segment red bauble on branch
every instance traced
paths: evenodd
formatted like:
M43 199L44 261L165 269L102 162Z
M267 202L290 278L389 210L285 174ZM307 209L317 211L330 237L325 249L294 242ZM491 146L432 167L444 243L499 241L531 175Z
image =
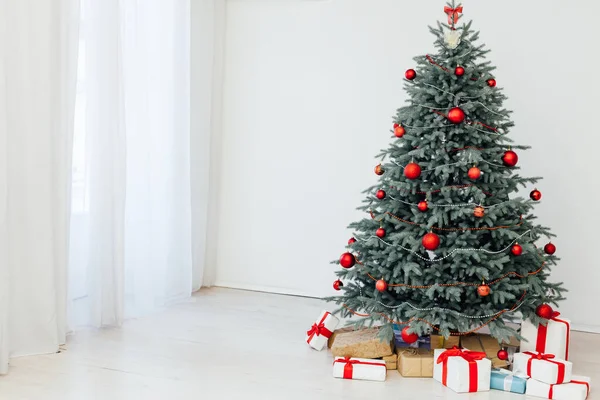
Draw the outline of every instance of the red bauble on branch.
M380 238L384 238L386 236L386 232L385 229L381 228L378 228L376 232L376 236Z
M546 254L553 255L556 251L556 247L554 244L550 243L549 243L545 245L544 250Z
M395 126L394 131L395 136L398 138L402 138L406 132L404 127L400 126Z
M374 170L376 174L380 176L384 174L385 171L384 170L380 163L379 165L376 166Z
M405 167L404 172L405 177L411 180L414 180L420 177L421 173L421 167L417 164L413 162L411 162Z
M435 250L439 247L440 243L440 239L438 235L432 232L431 232L427 234L422 238L422 244L424 248L431 251Z
M509 355L507 351L504 349L502 349L498 351L497 355L498 359L505 361L509 359Z
M479 296L484 297L488 296L489 295L491 291L489 286L485 284L485 282L481 285L479 286L477 291L478 291Z
M485 208L481 206L476 206L474 210L474 216L477 218L483 218L485 215Z
M405 74L406 79L411 80L415 79L417 75L416 71L413 69L408 69Z
M402 329L401 334L402 339L405 343L410 344L414 343L418 341L419 337L416 333L410 333L408 332L410 328L411 327L407 326Z
M487 82L488 86L494 88L492 87L496 87L497 83L495 79L488 79Z
M459 124L465 121L466 116L464 112L461 108L457 107L453 107L455 108L450 109L448 113L448 119L451 123L455 124Z
M518 256L522 255L523 251L523 250L522 246L517 243L511 247L511 252L514 256Z
M539 190L535 189L530 194L530 198L535 201L537 201L541 200L542 196L542 194Z
M343 282L340 280L336 280L333 284L333 288L337 291L341 290L341 287L343 287Z
M381 200L385 199L386 195L386 192L384 190L380 190L376 193L376 197L380 200Z
M356 243L357 240L353 237L348 240L348 245L352 245L352 244Z
M481 170L475 166L471 168L470 168L468 172L468 177L472 180L476 180L480 178L481 174Z
M376 289L381 292L383 292L387 290L388 286L387 282L384 281L386 280L381 279L376 282Z
M340 258L340 265L344 268L348 269L353 267L355 265L356 261L355 256L348 252L343 254Z
M463 76L465 73L465 69L461 66L457 66L455 69L455 75L461 77L459 76Z
M418 209L422 212L426 212L428 209L428 202L426 201L422 201L418 203Z
M536 314L540 317L545 319L549 319L553 317L554 313L554 311L550 305L546 304L541 304L543 305L538 306L536 310Z
M518 162L518 156L514 151L510 150L509 150L504 153L504 154L502 158L503 164L510 167L514 167Z

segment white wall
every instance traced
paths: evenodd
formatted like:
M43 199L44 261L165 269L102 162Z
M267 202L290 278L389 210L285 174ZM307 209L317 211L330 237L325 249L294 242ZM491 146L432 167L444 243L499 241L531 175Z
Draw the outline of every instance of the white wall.
M306 1L229 1L227 6L224 102L220 179L216 257L216 285L318 296L331 295L334 267L328 263L340 255L351 233L345 226L362 216L355 210L363 198L361 191L377 180L372 171L378 150L388 145L391 117L407 96L402 89L402 72L413 65L412 57L429 52L434 47L427 26L444 17L442 1L356 0ZM564 281L571 291L560 311L572 318L578 327L600 331L600 314L591 307L598 299L596 286L600 279L600 267L595 259L599 215L593 207L600 193L596 170L600 167L598 129L595 118L600 109L600 91L597 18L600 14L600 3L590 1L508 0L502 3L464 0L466 18L473 18L484 42L494 51L490 56L497 68L498 81L510 98L507 106L515 111L513 138L534 148L520 156L524 174L546 176L539 186L545 197L535 213L560 236L555 242L562 260L552 278Z

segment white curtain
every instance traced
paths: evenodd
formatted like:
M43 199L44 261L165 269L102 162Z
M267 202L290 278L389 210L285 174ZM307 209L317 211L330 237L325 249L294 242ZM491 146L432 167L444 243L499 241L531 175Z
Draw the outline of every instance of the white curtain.
M190 167L190 0L82 0L81 60L75 149L70 288L72 325L119 326L124 318L140 316L189 296L192 291L192 182Z
M77 54L77 32L79 17L77 0L22 1L0 0L0 374L7 373L9 357L56 352L59 345L65 341L67 296L66 291L67 271L71 152Z

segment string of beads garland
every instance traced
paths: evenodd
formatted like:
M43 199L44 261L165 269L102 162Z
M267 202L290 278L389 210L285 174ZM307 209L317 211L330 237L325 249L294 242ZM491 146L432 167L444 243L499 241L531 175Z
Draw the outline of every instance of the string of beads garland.
M440 189L437 189L429 191L419 191L413 192L416 194L420 194L424 195L440 193L445 189L465 189L471 187L477 187L477 185L473 184L466 184L462 185L454 185L446 186ZM394 186L390 186L391 189L395 189L400 191L412 193L412 191L402 188L398 188ZM492 193L481 190L482 193L489 197L493 197Z
M466 121L467 125L471 125L475 124L480 125L494 132L498 132L498 128L492 127L479 121L474 121L468 120ZM445 114L440 111L436 110L432 110L432 112L433 112L448 119L452 118L452 116L449 112L449 114Z
M475 206L481 206L481 204L476 203L454 204L432 204L429 202L427 202L428 208L434 207L465 208L471 208ZM394 197L390 195L389 198L396 201L409 205L419 208L421 203L411 203ZM485 208L491 208L499 206L511 202L509 201L506 201L491 205L486 205Z

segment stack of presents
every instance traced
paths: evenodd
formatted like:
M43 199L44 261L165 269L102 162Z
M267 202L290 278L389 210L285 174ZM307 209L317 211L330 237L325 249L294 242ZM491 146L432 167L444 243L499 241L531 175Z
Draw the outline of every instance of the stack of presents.
M334 357L333 374L335 378L378 381L385 381L389 370L396 370L405 378L432 378L458 393L498 390L557 400L582 400L587 398L590 390L590 377L572 375L573 366L569 360L570 320L556 316L538 325L525 320L521 326L522 341L512 340L508 343L499 344L497 340L489 335L489 331L463 336L451 336L447 339L441 336L433 335L419 338L416 342L408 344L402 340L401 331L404 327L394 325L394 340L390 342L381 341L378 328L365 328L357 330L350 328L336 329L340 321L328 312L324 312L307 333L306 342L316 350L330 349ZM498 358L501 347L508 355L506 361Z

